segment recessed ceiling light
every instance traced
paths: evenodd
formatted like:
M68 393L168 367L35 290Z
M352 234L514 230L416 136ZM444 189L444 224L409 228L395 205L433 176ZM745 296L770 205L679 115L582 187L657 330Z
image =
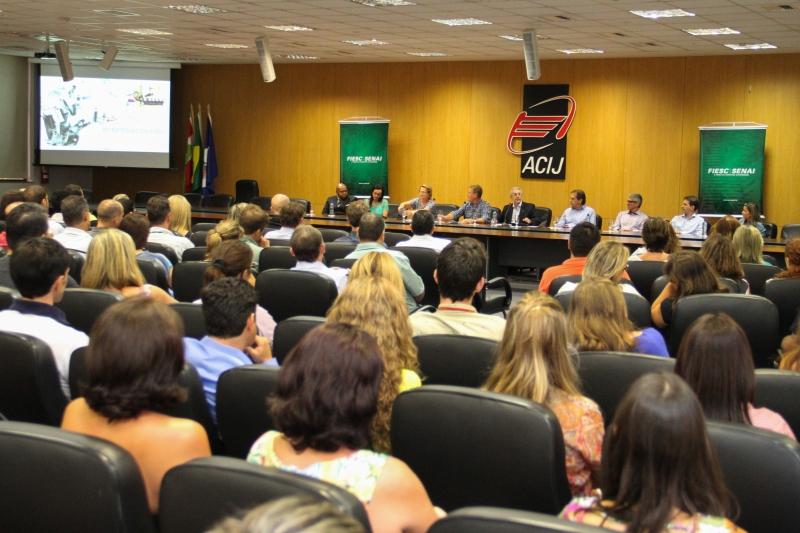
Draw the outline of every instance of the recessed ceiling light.
M602 50L598 50L585 48L577 48L575 49L560 49L555 51L567 54L602 54L603 52Z
M759 43L757 44L725 44L725 46L731 49L736 50L749 50L772 49L776 49L777 47L773 45L765 43Z
M697 36L710 36L721 35L736 34L740 34L740 32L736 30L725 27L727 28L704 29L684 29L683 31L692 35Z
M498 37L512 41L523 41L523 38L517 35L499 35Z
M657 10L635 11L629 11L633 14L641 17L653 19L675 17L695 16L695 14L679 9L674 9L672 10Z
M172 9L194 14L228 13L227 10L200 5L194 5L172 6L172 5L168 8Z
M295 54L287 54L285 55L278 55L277 57L294 60L312 60L321 59L317 56L311 56Z
M416 52L412 53L408 53L406 54L421 57L442 57L449 56L452 54L448 54L436 52Z
M385 45L389 44L389 43L373 39L371 40L347 40L343 41L344 43L351 44L359 46L378 45Z
M217 48L228 49L245 49L250 47L248 45L234 44L215 44L211 43L213 44L205 44L205 46Z
M404 6L413 5L417 5L416 3L403 0L349 0L349 1L363 5L371 7Z
M265 26L265 28L271 29L279 31L291 32L296 31L313 31L313 28L297 25L277 25L273 26Z
M450 26L458 26L481 25L489 25L493 23L472 18L465 18L463 19L432 19L432 21L437 23L444 24Z
M140 35L172 35L172 33L158 30L150 29L118 29L118 31L128 33Z

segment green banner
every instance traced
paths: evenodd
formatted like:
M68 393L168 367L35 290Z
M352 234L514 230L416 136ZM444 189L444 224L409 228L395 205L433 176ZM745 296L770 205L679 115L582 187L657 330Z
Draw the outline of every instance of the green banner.
M350 195L369 195L374 184L383 184L385 195L389 196L388 181L388 136L389 120L384 120L368 121L340 121L340 181L347 185Z
M766 126L753 124L744 127L711 125L700 127L700 169L699 194L701 203L700 214L739 214L745 202L753 202L760 206L763 213L765 209L762 203L763 189L764 154Z

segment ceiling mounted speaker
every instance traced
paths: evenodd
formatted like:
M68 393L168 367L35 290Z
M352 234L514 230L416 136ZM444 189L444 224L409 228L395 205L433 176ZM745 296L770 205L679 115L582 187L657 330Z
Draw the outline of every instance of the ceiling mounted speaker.
M55 46L59 68L64 82L70 81L74 78L73 71L69 55L68 45L66 41L60 41L55 43Z
M523 32L523 40L525 61L528 80L535 80L539 79L541 75L537 44L536 29L528 29Z
M255 41L258 53L260 66L264 81L268 83L275 80L276 76L270 52L268 37L266 36L257 37Z
M118 48L112 45L106 48L103 52L104 56L99 66L102 70L108 71L110 68L118 52Z

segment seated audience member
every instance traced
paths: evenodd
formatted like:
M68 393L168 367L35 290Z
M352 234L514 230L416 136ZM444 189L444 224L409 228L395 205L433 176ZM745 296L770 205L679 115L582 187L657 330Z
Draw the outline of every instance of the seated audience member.
M610 231L624 231L641 232L646 221L649 217L640 210L642 202L642 195L635 193L628 196L627 203L627 210L620 212L610 227Z
M381 351L384 363L383 380L381 384L378 402L378 412L372 422L372 448L377 451L390 453L390 424L392 405L395 398L399 393L420 386L419 367L417 356L417 349L413 342L411 326L407 315L404 311L403 298L396 286L386 279L372 276L350 281L327 314L327 323L343 323L359 327L374 337Z
M589 281L606 279L620 285L620 290L628 293L639 294L631 284L619 284L622 278L630 279L626 271L629 251L623 244L612 241L606 241L597 244L588 255L582 274L582 281ZM571 282L566 282L557 293L572 292L578 284Z
M700 533L745 533L726 518L735 507L724 481L717 457L708 435L702 409L691 389L676 375L663 372L645 375L636 381L619 404L603 447L601 487L603 496L577 497L559 514L561 518L611 530L638 533L681 531Z
M146 284L143 276L136 261L136 251L132 238L128 234L116 229L109 229L93 238L88 251L81 278L81 287L103 290L120 293L127 298L137 296L148 296L159 302L166 303L175 303L176 301L160 288Z
M408 247L427 248L440 252L453 241L448 239L433 237L435 229L435 221L433 216L428 210L419 210L412 216L411 227L413 234L411 239L397 243L396 247Z
M51 237L46 210L40 205L29 203L18 203L11 210L6 218L7 255L0 257L0 286L16 290L10 271L10 260L16 248L25 240L37 237ZM16 204L8 204L12 206Z
M590 223L596 226L596 215L594 209L585 205L586 201L586 196L583 190L577 189L570 192L570 207L566 209L554 226L561 228L567 228L571 229L582 223Z
M567 473L572 494L588 496L596 485L599 470L604 432L603 418L597 405L580 393L578 376L570 358L565 316L559 304L550 296L534 291L524 295L518 304L510 309L505 333L497 351L497 361L483 389L517 396L547 405L557 416L563 432Z
M381 217L372 213L367 213L361 217L358 231L360 242L354 251L347 255L346 259L358 259L371 252L378 252L387 253L391 255L400 269L403 278L405 290L405 299L408 311L413 311L424 296L424 284L420 276L413 270L407 257L399 251L389 250L382 246L385 233L385 223Z
M84 197L83 187L75 184L70 184L65 187L66 191L70 193L70 195ZM98 219L90 212L90 221L93 222Z
M38 204L46 209L50 208L49 202L45 188L39 185L33 185L25 189L23 195L23 201ZM54 221L50 220L49 223L50 230L54 236L58 235L64 231L64 226Z
M729 215L726 215L715 223L711 228L710 235L718 234L723 235L731 239L732 239L736 230L740 225L739 221L735 218Z
M370 276L376 276L387 280L399 290L402 295L405 290L402 275L399 268L393 258L388 254L377 252L370 252L355 262L351 268L348 278L349 281Z
M228 212L228 216L227 220L230 220L238 222L240 220L241 214L246 207L251 204L245 203L237 203L232 205Z
M745 274L743 270L737 254L730 239L720 234L715 234L708 237L701 247L700 254L707 262L717 276L731 279L739 285L740 293L750 293L749 283L744 278Z
M329 323L315 328L305 336L287 358L281 370L278 391L269 401L269 411L277 431L268 431L254 443L247 458L248 462L317 478L352 492L365 506L373 531L390 533L425 532L438 517L422 483L405 463L384 453L369 450L371 422L380 414L379 404L386 372L378 344L369 334L350 324Z
M263 235L269 220L268 214L259 206L252 204L247 204L237 221L242 228L243 234L241 240L250 247L253 252L253 267L257 272L259 258L262 248L269 248L269 242Z
M151 252L145 249L150 228L145 216L140 213L132 213L125 216L121 222L118 229L131 236L136 252L136 259L147 259L163 270L171 287L171 278L173 266L167 257L160 253Z
M753 404L755 391L755 371L748 339L740 326L724 313L716 313L703 315L693 323L683 336L675 364L675 373L684 379L697 395L707 419L746 424L776 432L795 439L794 434L784 419L778 414L766 408L755 408Z
M66 227L63 232L52 237L68 250L75 251L85 255L92 240L92 236L88 232L90 226L89 211L88 204L84 198L79 196L70 196L62 201L61 207L64 220Z
M629 261L652 261L663 262L667 260L670 253L673 253L681 249L680 242L671 225L662 217L651 217L644 222L641 233L645 246L639 248L629 257Z
M171 216L170 230L188 239L190 238L192 233L191 229L192 225L191 218L191 206L187 199L182 195L173 195L168 198Z
M447 221L453 220L458 221L462 216L465 218L458 223L465 224L487 224L491 222L492 214L492 210L490 204L486 201L482 199L482 187L479 185L471 185L468 189L467 200L462 206L443 217Z
M71 258L69 254L59 243L47 238L37 237L25 240L16 248L10 262L10 272L13 282L22 297L15 300L10 308L0 312L0 331L24 334L39 338L49 346L59 372L61 387L66 397L70 398L68 379L69 365L72 352L88 344L88 338L84 333L70 327L63 311L53 305L62 299L67 284L68 272Z
M358 227L361 219L363 215L370 212L369 208L365 202L351 202L346 209L346 217L351 229L350 233L345 236L337 238L334 242L349 242L359 244Z
M214 251L210 259L211 265L205 270L203 288L222 278L239 278L244 280L254 287L256 279L249 267L248 261L252 261L252 253L243 241L229 240L221 243ZM268 311L257 304L255 311L255 319L258 335L267 338L272 346L276 323ZM198 299L192 303L201 304L203 299Z
M380 184L374 184L371 190L370 199L364 201L368 203L371 212L379 216L382 216L384 219L388 217L388 201L384 197L384 187Z
M343 512L331 502L310 496L286 496L255 507L240 518L228 518L206 533L364 533L364 527L357 520Z
M52 221L59 224L63 229L65 225L62 212L61 211L61 205L64 199L71 196L83 196L81 194L63 189L65 190L59 190L52 193L50 199L50 207L52 211L51 220Z
M208 437L202 426L193 420L168 416L155 411L186 400L186 391L179 386L178 378L184 366L183 322L174 310L150 299L138 297L115 304L99 317L91 332L91 341L86 353L86 381L82 386L83 396L68 405L61 425L63 429L110 441L128 451L135 459L142 473L151 513L157 514L161 482L166 472L173 467L197 458L210 456Z
M676 233L679 234L702 236L705 231L705 221L698 213L700 202L696 196L685 196L681 208L684 214L675 216L670 222Z
M665 267L664 272L668 279L668 283L653 303L651 307L651 317L655 326L662 328L666 327L671 321L673 309L679 299L690 295L729 292L729 289L720 284L717 275L701 255L692 251L680 251L670 255Z
M650 327L638 331L628 318L627 306L619 285L604 279L583 281L578 284L570 301L568 317L568 328L570 340L577 351L620 351L667 357L669 354L663 337L659 331Z
M112 199L119 202L121 201L130 200L129 196L127 194L121 193L116 195L112 198Z
M103 200L98 204L97 213L97 226L89 228L88 233L93 236L100 232L104 231L110 228L118 229L124 216L124 208L118 201L112 200Z
M200 340L189 338L184 338L185 356L187 361L194 365L203 382L206 398L212 418L216 421L216 390L219 377L224 371L235 367L257 363L276 363L272 356L269 340L258 335L255 313L258 300L258 294L253 286L243 279L232 277L225 277L207 285L201 293L204 321L207 335Z
M788 240L785 247L785 256L786 270L781 272L774 277L777 279L795 279L800 278L800 237L796 237Z
M742 264L771 264L764 260L762 253L763 247L763 239L757 229L753 226L742 225L735 231L733 239L733 245L737 253Z
M271 198L270 209L269 213L270 219L267 227L273 230L281 229L280 214L281 209L291 202L288 196L279 193Z
M330 215L330 207L333 203L333 214L338 215L345 215L347 208L357 199L353 196L349 195L348 188L344 183L339 183L336 188L336 195L328 197L323 208L322 213L324 215Z
M0 220L5 220L7 213L7 208L10 204L21 203L25 201L24 194L23 190L9 190L4 192L0 198Z
M225 241L232 240L240 240L244 234L242 227L236 221L226 220L218 223L215 228L209 231L206 237L206 257L205 261L209 261L216 247Z
M511 202L503 208L498 218L498 223L505 223L510 225L531 226L539 226L545 221L543 217L536 217L535 211L536 207L533 203L522 202L523 193L521 187L512 187L510 194Z
M749 202L744 205L742 212L742 225L755 227L759 232L763 238L767 238L767 232L765 226L760 222L761 218L760 212L758 208L758 205L752 202Z
M135 208L134 202L128 199L123 199L121 200L116 200L123 208L123 217L130 213L134 212Z
M479 314L472 304L473 297L484 288L487 257L486 248L473 238L464 237L455 240L439 254L434 276L439 288L440 302L436 313L414 313L410 318L414 335L441 334L450 334L470 336L492 339L498 341L502 339L506 324L505 319L498 316Z
M564 261L561 265L550 267L543 272L538 288L540 291L547 293L553 280L559 276L570 275L582 275L586 263L587 257L591 251L600 241L600 233L597 227L593 223L585 222L576 225L570 232L568 247L570 251L570 259Z
M181 260L183 252L187 249L194 247L194 244L187 238L171 230L172 217L170 205L168 198L162 195L157 195L149 199L147 203L147 217L151 227L147 242L165 245L173 249L177 255L179 261Z
M798 343L796 326L799 320L795 318L795 325L793 328L793 333L784 338L781 346L782 352L779 365L780 370L785 370L797 372L800 372L800 343Z
M398 211L401 215L404 211L407 215L413 215L417 211L422 209L433 213L436 203L432 196L432 188L428 185L424 184L419 187L419 197L399 204Z
M322 261L326 249L320 231L312 226L302 225L295 230L290 241L290 252L297 260L297 265L290 270L312 272L325 276L333 280L339 293L344 289L348 280L348 270L340 268L329 268Z
M278 230L270 231L265 234L265 238L270 239L277 239L286 240L290 239L294 231L302 222L305 212L305 208L300 204L296 202L290 202L282 208L280 214L281 228Z

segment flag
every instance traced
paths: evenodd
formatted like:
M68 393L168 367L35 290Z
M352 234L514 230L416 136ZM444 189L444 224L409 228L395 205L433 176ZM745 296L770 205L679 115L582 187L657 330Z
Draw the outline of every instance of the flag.
M202 123L201 118L200 109L198 109L197 117L195 123L193 142L193 171L192 192L198 193L202 193L203 152L203 144L200 132Z
M190 105L190 112L187 137L187 149L185 159L185 183L184 192L187 193L192 192L193 170L193 110Z
M212 127L212 121L209 108L207 116L206 139L204 154L203 187L202 191L204 196L209 196L214 193L214 181L218 174L217 164L215 152L215 148Z

